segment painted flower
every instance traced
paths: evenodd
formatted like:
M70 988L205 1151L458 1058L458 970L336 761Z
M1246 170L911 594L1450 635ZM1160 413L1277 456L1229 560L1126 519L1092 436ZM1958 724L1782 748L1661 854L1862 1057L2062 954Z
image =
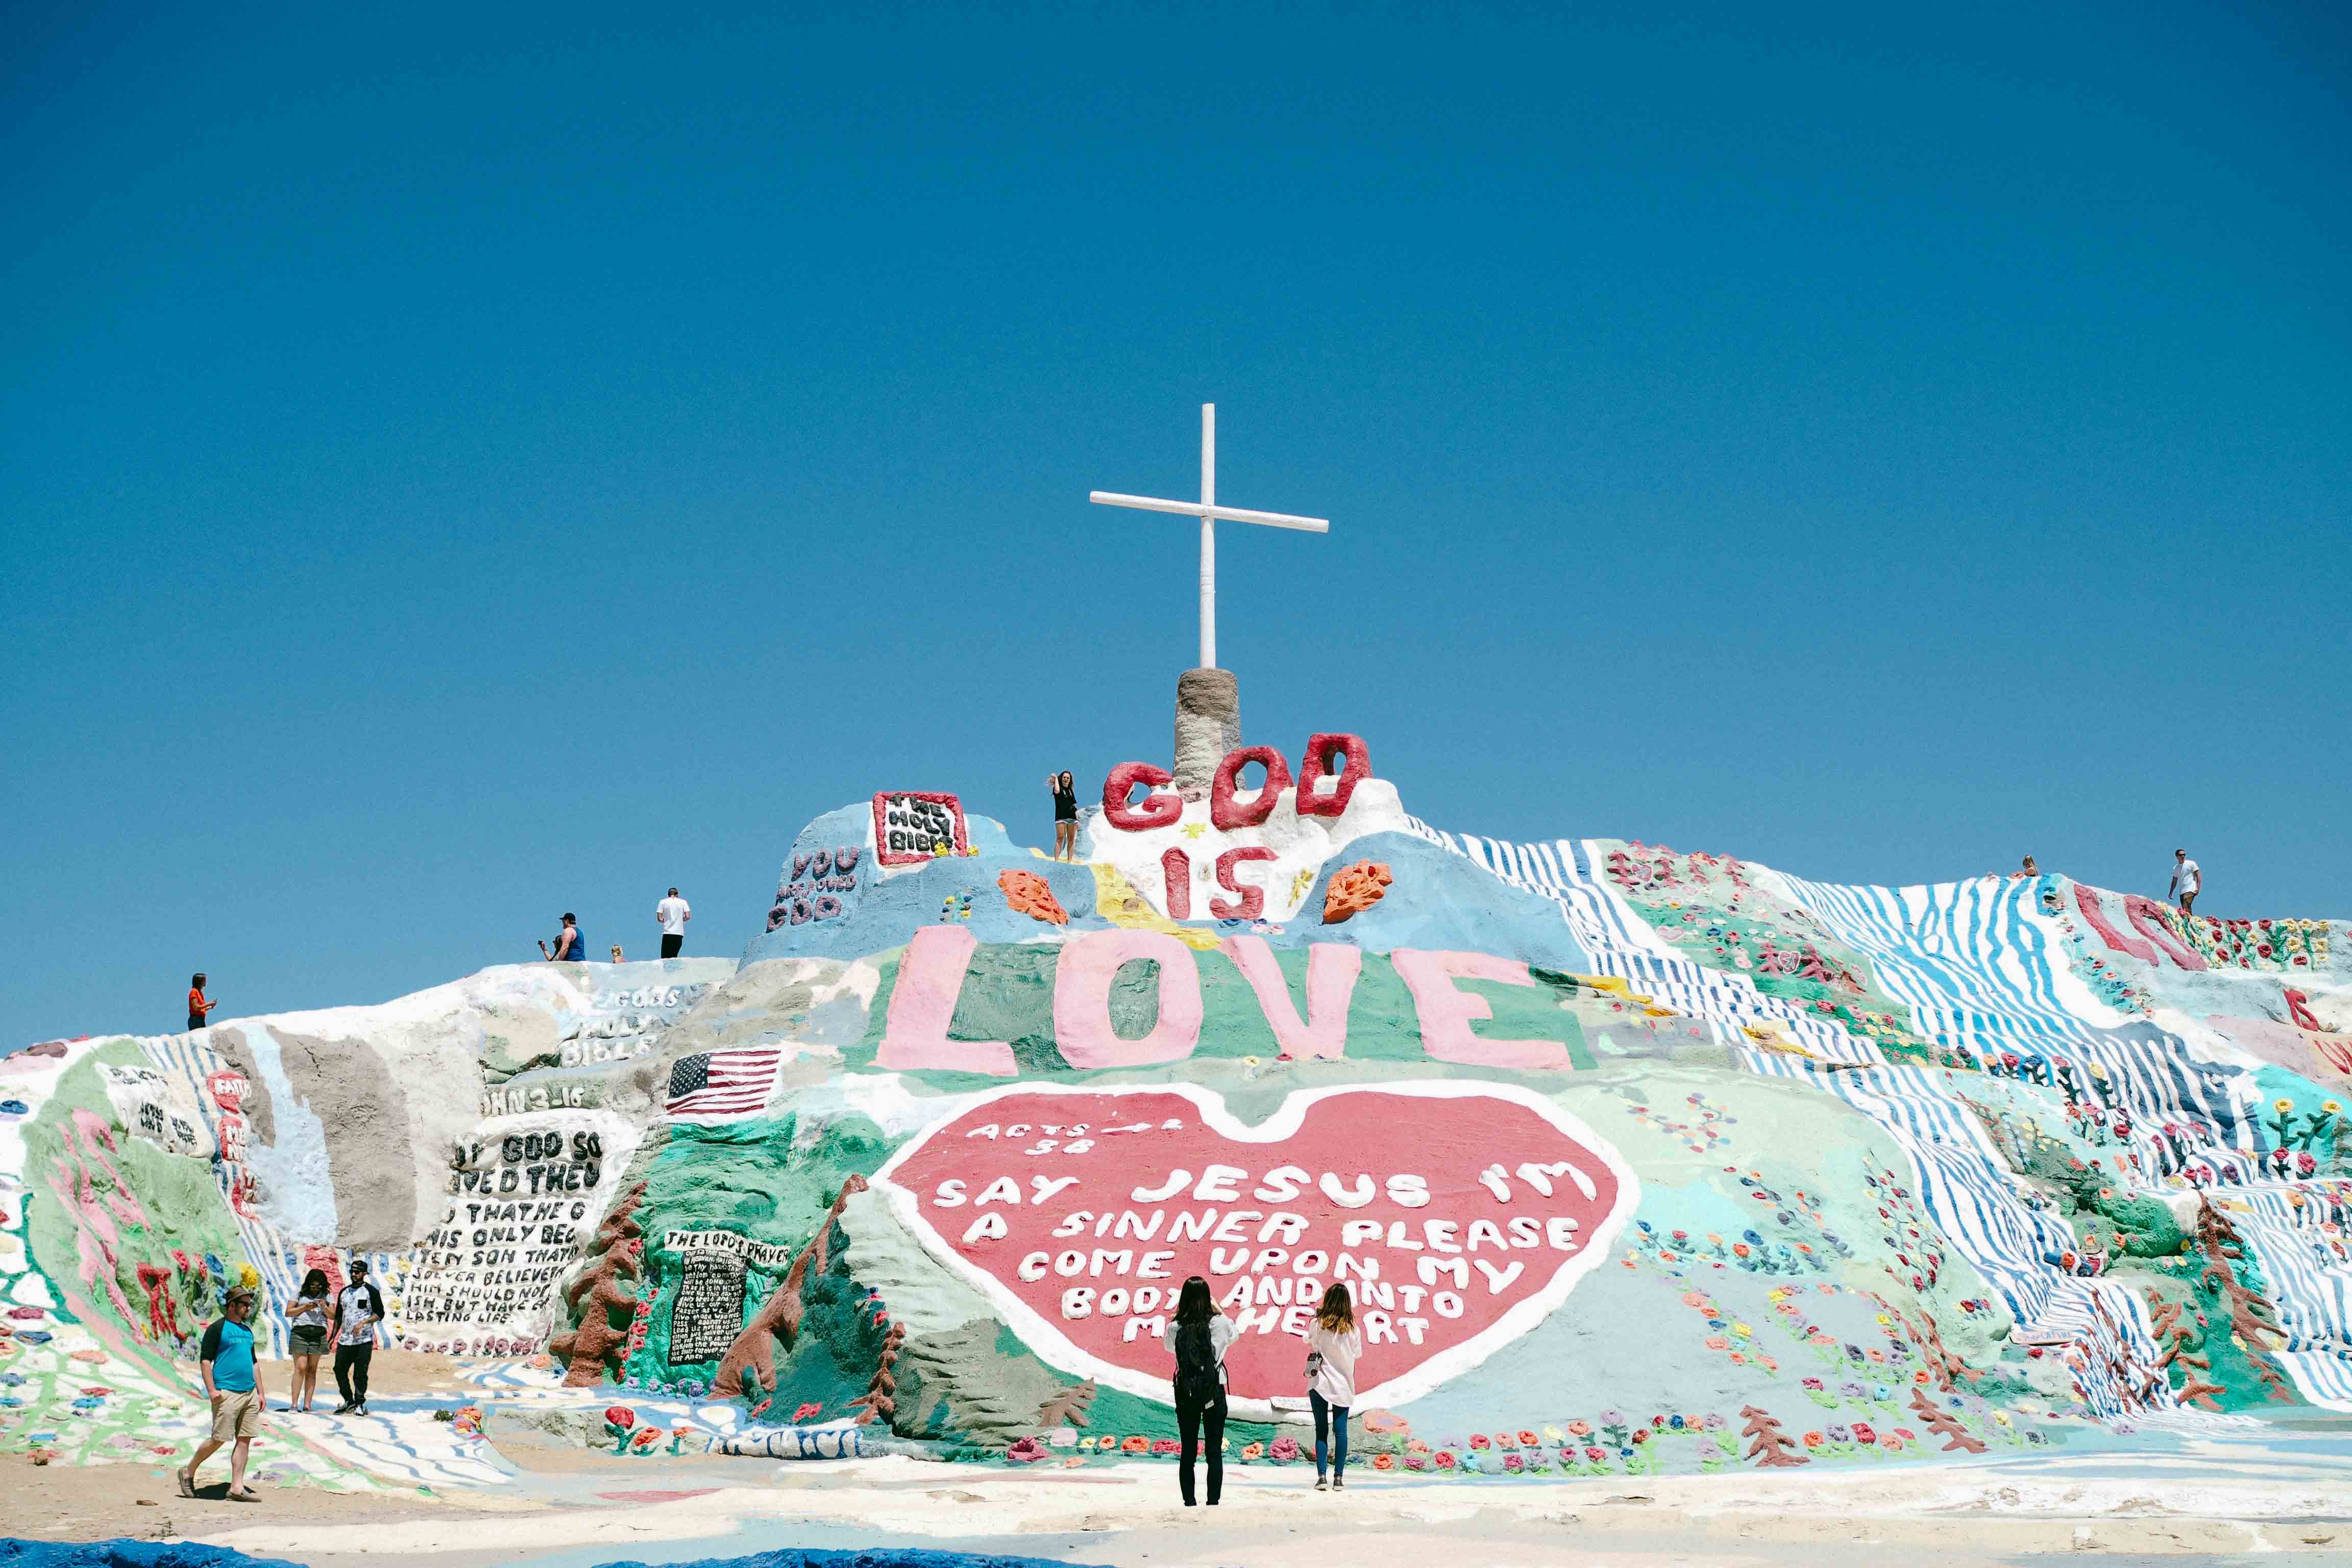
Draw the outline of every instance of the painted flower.
M1801 1385L1808 1391L1822 1391L1824 1387L1824 1384L1822 1379L1813 1376L1806 1376L1801 1379Z
M1842 1423L1832 1423L1827 1426L1825 1435L1829 1441L1838 1443L1850 1442L1853 1438L1853 1432Z
M807 1420L821 1414L823 1407L822 1403L803 1403L795 1411L793 1420L796 1423Z
M649 1426L637 1429L631 1440L631 1446L640 1451L648 1451L659 1443L666 1435L661 1427Z
M1127 1436L1121 1445L1121 1451L1131 1454L1147 1454L1150 1447L1150 1439L1141 1435Z
M1538 1435L1533 1430L1522 1429L1517 1433L1517 1444L1524 1448L1532 1449L1538 1447L1539 1440Z
M1406 1441L1405 1447L1408 1452L1424 1454L1430 1451L1426 1442L1417 1437L1409 1437Z
M1854 1440L1865 1446L1875 1443L1877 1436L1874 1430L1867 1422L1857 1421L1853 1424L1852 1431Z
M1449 1451L1440 1450L1433 1455L1433 1462L1439 1469L1454 1469L1458 1462L1455 1455Z
M1489 1449L1492 1446L1491 1440L1485 1434L1473 1434L1469 1439L1469 1446L1475 1449Z
M1241 1452L1241 1458L1246 1461L1253 1461L1265 1457L1265 1443L1254 1441L1244 1446Z
M1587 1461L1594 1463L1601 1462L1605 1458L1603 1450L1597 1447L1586 1447L1583 1450L1583 1456Z
M1385 1472L1392 1471L1396 1466L1396 1456L1387 1453L1381 1453L1372 1456L1370 1460L1371 1466L1375 1470Z
M1684 1430L1686 1425L1685 1416L1676 1413L1669 1417L1671 1428L1675 1430Z
M1503 1467L1507 1472L1517 1473L1524 1470L1525 1465L1521 1456L1516 1452L1504 1457Z
M1906 1443L1916 1441L1916 1433L1906 1427L1897 1427L1893 1430L1893 1435L1900 1441Z
M1277 1462L1288 1462L1297 1459L1300 1456L1299 1445L1295 1438L1286 1436L1275 1438L1269 1447L1268 1457Z
M1413 1471L1423 1471L1429 1468L1430 1461L1424 1454L1407 1454L1404 1460L1407 1469Z
M1570 1422L1567 1426L1568 1434L1580 1437L1590 1435L1592 1429L1590 1424L1580 1418Z
M1150 1446L1150 1452L1154 1455L1171 1455L1180 1453L1180 1444L1175 1438L1162 1438L1154 1439Z
M1722 1430L1727 1424L1727 1418L1718 1413L1708 1413L1704 1418L1703 1424L1706 1430L1712 1432Z
M2292 1099L2281 1098L2273 1102L2273 1111L2283 1114L2289 1112L2294 1109Z
M1818 1447L1824 1440L1825 1435L1821 1430L1806 1431L1802 1438L1805 1447L1809 1448Z
M1045 1446L1034 1436L1024 1436L1008 1447L1004 1457L1009 1462L1024 1465L1034 1464L1049 1458Z
M613 1406L605 1409L604 1417L608 1426L625 1431L635 1426L636 1418L632 1409L623 1406Z

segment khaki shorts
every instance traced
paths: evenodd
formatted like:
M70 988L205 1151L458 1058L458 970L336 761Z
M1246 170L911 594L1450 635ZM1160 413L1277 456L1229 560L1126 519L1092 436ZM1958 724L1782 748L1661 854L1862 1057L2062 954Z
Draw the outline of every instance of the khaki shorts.
M251 1439L259 1434L262 1404L256 1391L217 1390L212 1400L212 1441L224 1444L237 1439Z

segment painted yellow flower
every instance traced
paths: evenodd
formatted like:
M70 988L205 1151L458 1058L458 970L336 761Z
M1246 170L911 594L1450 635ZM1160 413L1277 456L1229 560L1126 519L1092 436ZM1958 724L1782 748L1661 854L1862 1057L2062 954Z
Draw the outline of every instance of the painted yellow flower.
M1752 1336L1752 1330L1750 1326L1743 1322L1734 1324L1734 1332L1744 1339Z
M2275 1112L2282 1114L2289 1113L2293 1109L2293 1101L2289 1099L2283 1098L2273 1101L2273 1109Z
M2324 1100L2321 1108L2323 1111L2331 1114L2340 1113L2342 1107L2338 1101L2333 1100Z

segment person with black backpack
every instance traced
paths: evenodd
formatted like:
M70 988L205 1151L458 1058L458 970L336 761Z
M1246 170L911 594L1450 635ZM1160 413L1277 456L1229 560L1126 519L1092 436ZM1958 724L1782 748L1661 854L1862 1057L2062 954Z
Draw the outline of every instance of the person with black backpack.
M1218 1506L1221 1495L1223 1430L1227 1415L1225 1354L1236 1333L1231 1321L1215 1310L1207 1280L1196 1275L1183 1282L1177 1309L1173 1345L1177 1366L1172 1391L1181 1443L1179 1474L1183 1506L1195 1506L1195 1455L1205 1447L1207 1464L1207 1505Z

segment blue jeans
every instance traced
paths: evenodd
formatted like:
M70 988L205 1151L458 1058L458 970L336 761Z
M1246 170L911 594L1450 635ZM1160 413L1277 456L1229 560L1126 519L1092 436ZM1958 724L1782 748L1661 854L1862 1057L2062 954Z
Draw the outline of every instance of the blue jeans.
M1327 1438L1330 1451L1330 1471L1336 1475L1343 1471L1348 1460L1348 1427L1349 1407L1331 1405L1318 1391L1310 1389L1309 1394L1316 1431L1315 1459L1318 1479L1326 1473Z

